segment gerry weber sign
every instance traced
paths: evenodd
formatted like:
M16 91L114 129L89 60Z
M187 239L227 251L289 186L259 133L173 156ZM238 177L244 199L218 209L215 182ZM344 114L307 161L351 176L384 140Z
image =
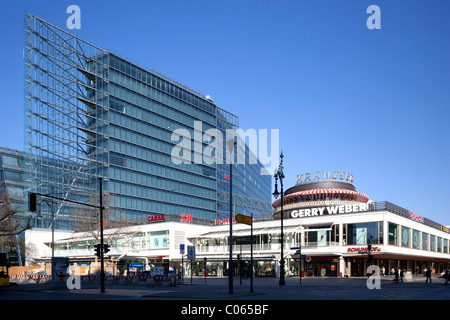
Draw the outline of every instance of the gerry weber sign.
M357 204L343 205L336 206L332 206L300 209L292 210L289 215L293 218L297 218L329 215L347 213L359 212L364 211L368 211L368 205L365 203L361 203Z

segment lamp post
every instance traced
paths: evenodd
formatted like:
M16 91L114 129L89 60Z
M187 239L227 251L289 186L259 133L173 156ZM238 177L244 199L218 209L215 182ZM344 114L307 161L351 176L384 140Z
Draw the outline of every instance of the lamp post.
M280 195L280 194L277 189L278 185L278 179L280 180L281 192L281 247L280 270L280 276L279 285L285 285L285 281L284 276L285 276L284 263L284 251L283 253L284 246L284 242L283 219L283 198L284 194L283 189L283 181L284 177L283 168L283 159L284 155L281 151L280 159L280 163L278 169L276 170L274 175L275 179L275 190L273 194L276 200Z
M229 249L229 270L228 275L229 289L229 293L233 295L233 272L234 268L233 261L233 238L232 234L233 204L233 198L232 194L233 190L232 188L233 184L233 170L232 170L234 159L234 149L236 145L235 139L233 135L232 139L226 140L226 147L229 153L233 158L230 162L229 168L230 172L229 178L230 184L230 191L229 195L230 209L229 220L230 224Z

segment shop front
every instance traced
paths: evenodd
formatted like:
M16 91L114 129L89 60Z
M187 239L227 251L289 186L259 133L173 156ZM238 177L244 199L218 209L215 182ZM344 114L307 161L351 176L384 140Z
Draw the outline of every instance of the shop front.
M338 273L338 264L337 257L333 256L316 256L312 257L307 257L306 262L306 276L317 277L337 277Z

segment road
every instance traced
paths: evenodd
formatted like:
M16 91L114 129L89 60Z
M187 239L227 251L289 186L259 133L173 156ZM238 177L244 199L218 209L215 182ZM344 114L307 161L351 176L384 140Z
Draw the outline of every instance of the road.
M253 282L253 293L250 293L250 279L242 279L242 285L239 278L234 278L233 293L229 293L228 279L224 278L194 278L191 284L191 279L184 279L184 284L179 283L175 286L164 285L133 285L106 285L104 294L100 292L99 284L82 285L81 289L76 290L60 289L52 289L49 284L19 284L0 294L0 300L140 300L281 300L419 300L450 300L450 284L445 285L443 279L434 278L432 283L426 284L424 277L417 277L413 280L400 283L393 282L391 276L380 278L379 289L369 289L367 284L368 278L304 278L300 284L299 278L286 278L286 286L280 286L278 280L274 278L255 278Z
M259 318L275 319L279 313L290 311L299 311L314 310L315 313L332 314L345 310L353 312L362 308L369 313L389 309L389 317L397 313L403 316L409 311L415 312L424 308L438 310L432 306L440 306L441 300L450 300L450 284L445 285L443 279L434 278L432 284L425 284L425 278L418 277L411 281L400 283L393 282L391 276L380 278L379 289L368 289L367 278L303 278L301 284L298 278L287 278L284 286L279 285L278 278L254 278L253 294L250 290L250 280L234 278L233 293L229 292L228 279L202 278L185 279L183 284L172 286L144 286L140 285L130 286L107 285L103 294L97 284L82 285L81 289L72 290L66 289L52 289L49 284L20 284L0 293L0 304L8 310L16 310L21 316L27 314L31 317L42 313L53 312L56 308L61 315L72 314L82 316L95 313L103 315L108 312L115 317L119 311L140 312L151 314L156 310L164 311L165 315L180 318L194 316L199 317L232 319L241 316L240 312L251 313ZM408 308L403 307L404 302L408 303ZM379 315L387 315L387 311ZM425 307L424 300L428 301Z

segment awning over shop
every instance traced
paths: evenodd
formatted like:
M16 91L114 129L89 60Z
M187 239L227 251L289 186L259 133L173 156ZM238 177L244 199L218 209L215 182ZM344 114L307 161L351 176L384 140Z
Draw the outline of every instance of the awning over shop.
M205 256L207 260L207 262L216 261L229 261L229 254L224 254L222 255L209 255L211 256L205 255L198 255L198 257L193 261L204 261ZM253 256L253 260L256 261L271 261L275 259L275 255L265 254L254 254ZM241 255L241 261L251 260L251 255L248 253L246 253ZM180 258L176 258L170 260L173 261L181 262L183 260ZM233 261L238 261L237 254L233 254ZM184 262L188 262L191 260L184 259Z
M229 231L218 231L216 232L211 232L198 236L189 237L188 239L213 238L224 238L229 236ZM253 235L268 234L277 234L281 232L279 225L275 227L269 227L254 229L253 231ZM251 236L251 231L250 226L249 228L243 229L233 230L233 237L247 236ZM283 229L284 233L289 232L293 232L295 233L300 232L301 228L300 226L285 226Z

